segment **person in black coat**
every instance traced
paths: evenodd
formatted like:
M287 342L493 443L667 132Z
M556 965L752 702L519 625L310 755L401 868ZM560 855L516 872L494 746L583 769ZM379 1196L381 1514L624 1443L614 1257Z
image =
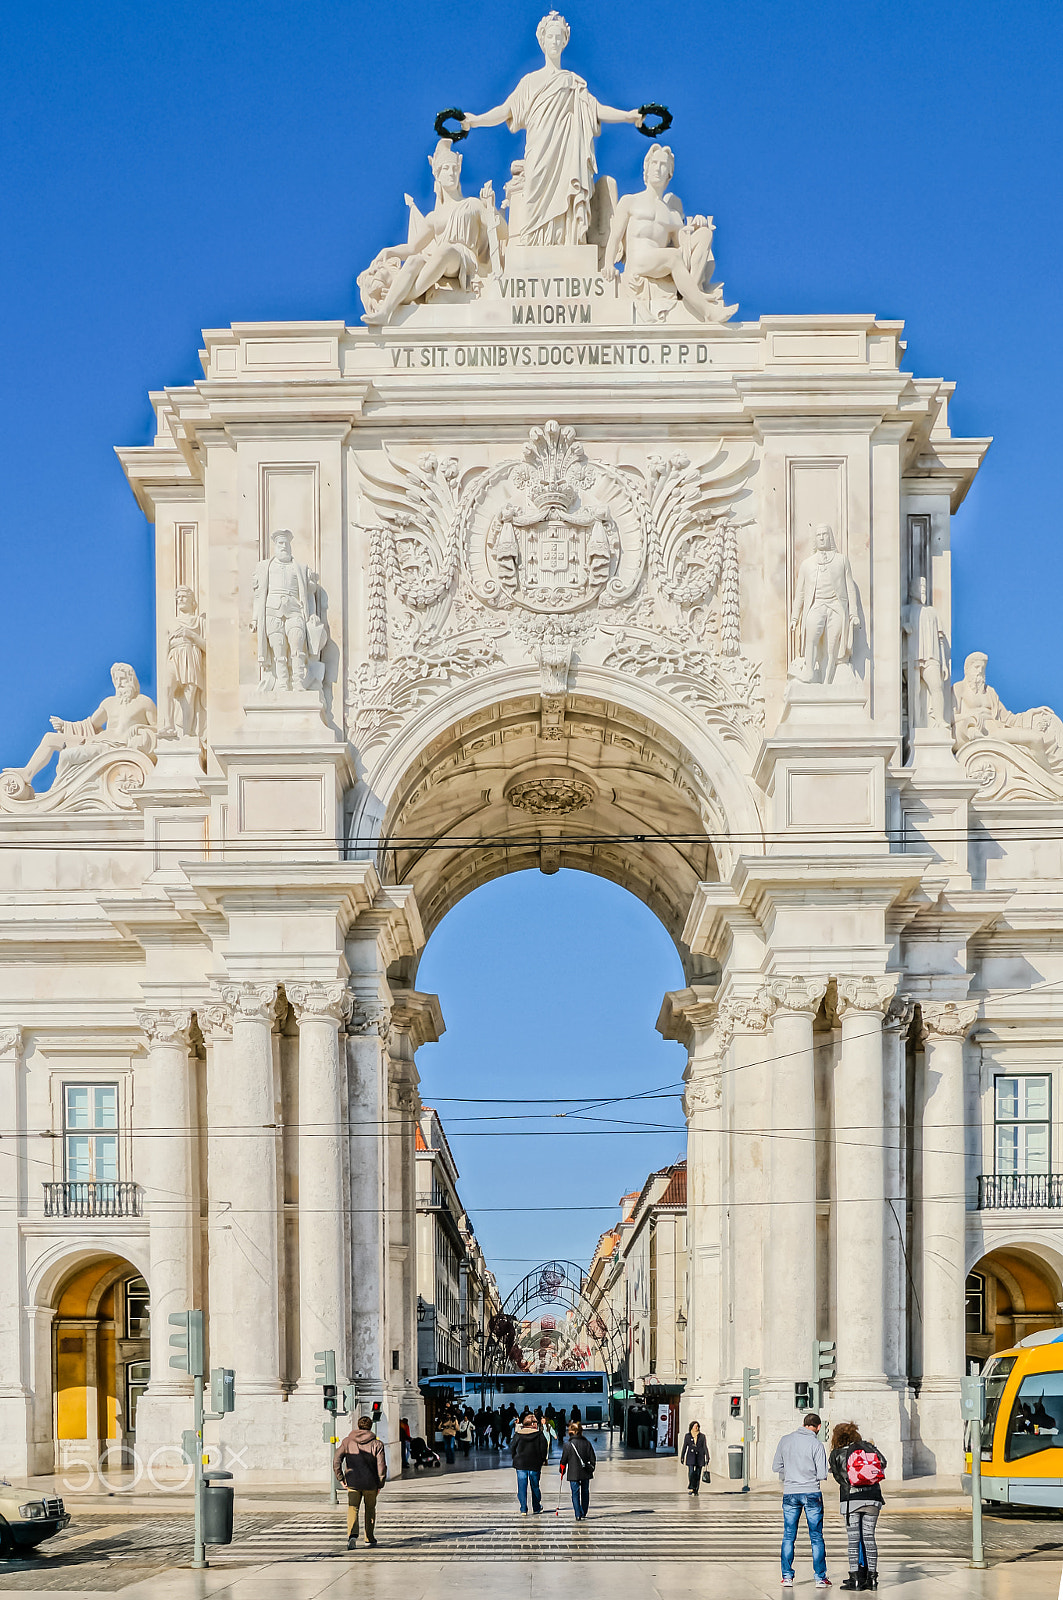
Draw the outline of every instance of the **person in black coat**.
M832 1475L839 1484L841 1512L846 1523L848 1546L849 1576L839 1587L846 1590L873 1590L878 1588L876 1526L884 1502L880 1483L851 1484L849 1474L850 1458L860 1451L877 1458L883 1473L887 1464L884 1455L873 1443L863 1440L855 1422L839 1423L833 1430L828 1464Z
M692 1421L683 1441L680 1457L681 1464L686 1464L688 1471L688 1491L691 1495L698 1496L703 1472L708 1467L710 1458L708 1444L700 1429L700 1424L696 1421Z
M540 1474L548 1456L548 1442L545 1434L533 1414L527 1410L513 1433L512 1448L512 1460L517 1476L518 1502L521 1514L527 1514L527 1491L530 1486L533 1513L537 1515L541 1512Z
M585 1519L588 1514L590 1481L596 1467L596 1455L592 1444L583 1434L582 1424L577 1420L569 1424L567 1437L563 1446L560 1461L560 1470L563 1476L567 1469L574 1512L577 1521Z

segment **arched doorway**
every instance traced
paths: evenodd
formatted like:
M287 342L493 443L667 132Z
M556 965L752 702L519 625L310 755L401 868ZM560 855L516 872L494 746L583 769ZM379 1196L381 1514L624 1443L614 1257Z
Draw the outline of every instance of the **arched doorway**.
M135 1440L137 1403L150 1377L150 1298L147 1282L134 1265L124 1258L109 1255L81 1261L65 1272L51 1292L51 1358L55 1468L60 1471L79 1462L95 1465L105 1456L108 1468L131 1464Z
M1026 1336L1063 1325L1063 1288L1057 1270L1038 1252L1018 1244L994 1248L979 1260L968 1275L966 1283L966 1347L968 1366L985 1363L996 1352L1010 1348Z

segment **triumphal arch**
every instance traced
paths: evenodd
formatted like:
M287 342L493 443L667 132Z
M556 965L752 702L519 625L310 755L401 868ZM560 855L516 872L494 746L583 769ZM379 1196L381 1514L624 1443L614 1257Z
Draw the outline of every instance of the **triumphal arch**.
M334 1348L341 1374L382 1402L386 1427L417 1416L414 1145L418 1047L444 1027L438 999L417 989L418 952L449 906L499 873L575 867L622 883L657 913L681 952L687 987L664 996L658 1027L687 1047L691 1243L685 1405L712 1426L715 1453L739 1430L726 1404L745 1367L760 1368L756 1473L765 1476L818 1340L837 1343L831 1413L852 1414L906 1472L960 1470L959 1379L969 1357L1056 1322L1063 1260L1051 1167L1062 1027L1063 724L1050 709L1010 712L987 683L985 656L951 661L951 526L989 442L950 433L951 383L907 371L902 325L867 313L743 319L715 276L711 173L664 143L662 108L607 108L562 60L568 26L553 14L538 30L545 62L492 111L444 115L411 182L408 238L357 264L361 307L349 320L234 325L205 332L198 382L154 392L155 438L118 455L156 534L157 709L124 663L97 708L66 706L34 753L7 751L0 783L0 1067L4 1132L20 1130L14 1200L0 1211L0 1465L21 1472L79 1460L118 1438L148 1458L189 1426L188 1381L168 1366L168 1312L204 1307L212 1362L237 1369L237 1409L220 1428L242 1471L319 1471L322 1449L314 1351ZM596 167L595 138L606 121L645 150L643 189L626 195ZM514 131L512 171L466 195L462 164L483 125Z

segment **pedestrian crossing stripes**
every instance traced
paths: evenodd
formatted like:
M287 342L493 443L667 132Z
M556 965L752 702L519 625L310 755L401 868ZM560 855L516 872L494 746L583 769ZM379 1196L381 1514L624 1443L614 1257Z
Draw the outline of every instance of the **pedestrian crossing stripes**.
M647 1505L598 1503L585 1523L575 1524L569 1507L526 1516L497 1506L420 1508L382 1502L377 1523L378 1546L370 1548L362 1541L349 1558L360 1562L489 1560L494 1561L720 1561L777 1559L782 1532L778 1511L719 1512L710 1503L664 1511ZM211 1564L245 1564L347 1557L345 1508L337 1511L302 1513L259 1528L228 1547L211 1549ZM955 1536L930 1540L909 1534L883 1520L879 1527L879 1559L919 1562L953 1560L960 1548ZM827 1518L824 1528L828 1559L836 1565L847 1565L844 1526ZM798 1560L811 1557L807 1534L802 1527L798 1540Z

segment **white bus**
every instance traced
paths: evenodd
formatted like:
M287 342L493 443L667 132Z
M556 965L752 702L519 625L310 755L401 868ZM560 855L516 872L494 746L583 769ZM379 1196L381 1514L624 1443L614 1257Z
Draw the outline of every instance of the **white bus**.
M606 1372L548 1371L523 1373L517 1372L482 1376L478 1373L443 1374L421 1380L419 1387L426 1400L440 1402L450 1399L478 1410L481 1404L491 1408L512 1404L519 1409L553 1406L555 1413L563 1409L570 1416L573 1406L578 1407L584 1427L601 1428L609 1422L609 1386Z

